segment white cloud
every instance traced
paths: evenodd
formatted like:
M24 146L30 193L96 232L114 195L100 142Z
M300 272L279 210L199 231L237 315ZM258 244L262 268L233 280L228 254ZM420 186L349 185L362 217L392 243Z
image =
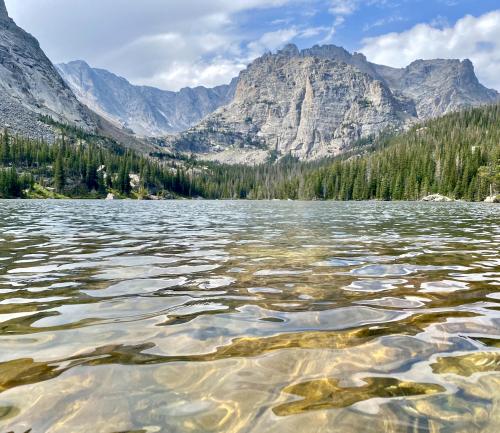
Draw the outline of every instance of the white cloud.
M344 25L347 17L355 13L361 6L374 6L385 7L393 5L392 0L329 0L329 13L334 16L334 20L327 34L319 43L324 44L331 43L339 28Z
M272 32L268 32L264 34L256 41L252 42L247 45L250 50L249 57L252 58L257 57L267 51L273 51L282 46L293 39L299 34L299 30L295 27L290 28L282 29Z
M331 0L331 5L329 9L330 13L337 15L349 15L355 12L358 6L357 0Z
M468 15L459 20L452 26L441 26L429 24L420 24L407 31L400 33L391 33L372 38L364 39L360 49L372 62L398 67L404 67L416 59L449 58L471 59L475 66L479 78L483 84L500 90L500 9L477 17Z
M334 15L339 15L344 16L351 15L358 10L361 6L369 6L390 7L397 6L399 3L392 0L330 0L329 12Z
M392 15L375 21L371 23L367 24L363 27L363 31L367 32L368 31L378 27L386 26L386 25L398 22L406 21L408 19L406 19L399 15Z
M222 83L228 83L230 78L235 77L247 65L236 61L232 61L221 57L217 57L208 61L201 61L193 64L188 62L182 62L174 61L169 68L152 76L137 81L136 84L151 86L170 89L173 83L179 83L177 87L179 89L183 87L195 87L201 84L210 87L216 86Z
M175 90L188 85L215 85L229 82L249 60L249 50L246 46L247 42L258 37L252 28L242 31L238 21L246 12L283 6L294 3L308 4L306 0L85 0L6 0L8 9L17 22L40 40L42 47L54 62L63 62L83 58L93 66L104 68L126 77L133 83L155 85L163 88ZM268 36L268 40L262 39L263 46L273 49L279 42ZM282 39L287 39L287 33L283 32Z

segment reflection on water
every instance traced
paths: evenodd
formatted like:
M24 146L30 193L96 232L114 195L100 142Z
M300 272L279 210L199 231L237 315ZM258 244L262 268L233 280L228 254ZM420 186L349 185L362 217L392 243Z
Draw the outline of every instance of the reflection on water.
M500 429L500 207L477 204L228 202L110 202L0 201L0 432L74 432L183 432L307 432L382 432L497 433Z

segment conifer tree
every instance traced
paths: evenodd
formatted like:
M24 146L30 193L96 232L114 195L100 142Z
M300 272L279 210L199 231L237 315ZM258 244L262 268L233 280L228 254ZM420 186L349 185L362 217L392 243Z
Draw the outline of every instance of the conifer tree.
M66 177L63 157L60 151L55 162L54 169L54 186L57 192L60 193L64 190L66 183Z

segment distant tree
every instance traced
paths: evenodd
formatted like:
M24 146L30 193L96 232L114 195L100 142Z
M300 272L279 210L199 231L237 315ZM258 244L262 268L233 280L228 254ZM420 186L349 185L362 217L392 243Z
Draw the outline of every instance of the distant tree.
M3 133L2 141L1 139L0 142L0 163L7 166L10 161L11 154L10 149L10 137L7 129L5 129Z
M66 184L66 176L63 157L60 151L54 165L54 186L57 192L63 192Z

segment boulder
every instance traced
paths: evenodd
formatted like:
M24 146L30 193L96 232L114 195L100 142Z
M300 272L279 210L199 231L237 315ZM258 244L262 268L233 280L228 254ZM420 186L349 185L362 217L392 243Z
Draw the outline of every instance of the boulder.
M500 195L491 195L493 196L488 196L485 200L486 203L500 203Z
M448 197L444 196L440 194L432 194L434 195L430 195L423 198L422 201L429 202L450 202L454 201L454 200Z
M115 198L114 194L110 193L108 193L106 199L107 200L115 200Z

